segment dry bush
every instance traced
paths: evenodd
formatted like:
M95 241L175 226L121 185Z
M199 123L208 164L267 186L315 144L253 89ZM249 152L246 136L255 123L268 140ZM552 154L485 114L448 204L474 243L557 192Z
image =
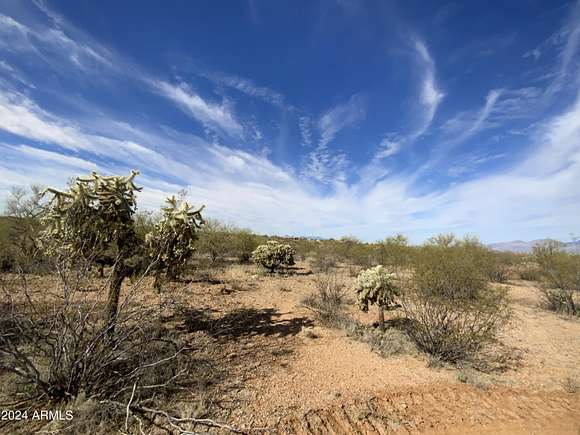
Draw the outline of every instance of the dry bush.
M516 271L520 278L520 279L528 281L540 282L543 278L543 274L541 269L537 263L528 261L525 261L517 267Z
M188 347L161 327L157 308L143 306L135 302L135 295L142 290L140 280L128 289L117 311L114 333L105 311L106 283L95 292L82 291L73 271L62 271L54 287L31 288L24 274L16 280L2 279L2 322L0 332L0 383L1 387L0 404L5 408L54 409L60 407L80 412L62 433L97 433L101 430L113 431L123 425L148 424L157 416L156 407L163 408L170 394L190 388L190 383L201 376L191 358L187 356Z
M357 340L368 344L374 352L385 358L400 355L407 355L417 353L417 348L406 332L396 328L388 328L384 330L378 329L371 326L363 325L351 319L350 322L343 322L348 336Z
M329 273L337 267L338 260L335 254L328 249L329 248L321 247L310 254L311 260L310 264L312 268L315 272L324 273Z
M439 358L444 361L455 362L465 359L477 353L486 346L494 342L498 333L505 327L510 317L510 313L504 292L490 289L485 296L480 296L475 300L450 300L425 294L420 291L408 291L403 299L403 308L406 316L411 322L408 328L409 334L414 340L420 349Z
M321 323L330 327L344 330L349 337L368 344L372 350L384 357L388 357L396 355L415 353L416 347L405 332L395 328L379 329L361 323L349 316L346 311L346 306L351 303L347 295L345 284L336 274L327 274L317 277L317 291L301 300L302 305L314 312Z
M551 310L573 316L580 316L580 255L566 253L559 250L559 245L553 242L549 241L544 244L534 247L534 256L541 269L543 278L539 290L542 297L545 307Z
M487 290L487 280L485 268L486 260L485 255L478 247L470 246L441 247L437 246L425 246L415 254L413 279L415 287L419 288L426 295L431 295L454 300L459 298L464 299L476 298L481 292Z
M562 385L564 389L567 393L574 394L578 393L580 390L580 383L575 377L569 376L567 377L566 377L562 383Z
M339 323L344 311L346 303L348 302L345 284L341 278L335 274L323 274L316 277L317 292L309 295L302 299L301 304L314 312L322 323L331 326L335 326Z
M454 246L427 246L417 255L413 279L404 293L401 302L406 318L410 321L407 330L420 349L439 358L444 361L455 362L471 357L496 340L497 335L508 323L510 315L506 292L500 289L490 288L481 267L480 251L471 245L458 243Z
M215 219L207 219L198 234L198 239L196 243L196 248L197 254L208 257L212 263L218 262L219 260L223 260L232 249L231 233L227 225Z
M496 252L489 250L487 253L487 258L486 273L489 280L493 282L502 283L506 283L510 278L515 265L518 263L518 259L515 254L504 252Z

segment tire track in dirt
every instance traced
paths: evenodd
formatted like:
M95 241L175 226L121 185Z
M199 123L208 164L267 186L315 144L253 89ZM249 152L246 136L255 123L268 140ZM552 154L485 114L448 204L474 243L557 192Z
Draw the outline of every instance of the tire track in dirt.
M550 433L579 435L580 431L580 395L554 392L519 391L497 387L478 389L465 385L433 386L395 392L382 396L373 397L366 401L359 400L327 409L314 409L302 415L287 416L278 424L277 432L281 434L314 435L337 434L353 434L357 435L403 433L409 434L420 433L447 434L492 433L504 434L515 433Z

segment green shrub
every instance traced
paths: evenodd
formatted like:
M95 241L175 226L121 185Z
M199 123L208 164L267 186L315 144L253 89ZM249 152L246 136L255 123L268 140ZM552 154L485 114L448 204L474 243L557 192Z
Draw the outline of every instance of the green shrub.
M42 188L37 185L32 185L29 190L18 187L12 189L6 203L6 212L7 216L2 218L2 222L0 226L0 261L3 270L31 272L44 272L46 259L38 248L37 239L42 227L39 217L42 211L41 199L42 195Z
M224 258L231 249L231 243L229 230L226 225L215 219L208 219L199 233L199 239L197 243L198 254L209 256L210 261L214 263Z
M478 352L494 341L497 335L508 323L510 316L506 290L490 288L485 273L485 255L476 241L469 239L463 241L448 243L431 244L422 248L418 253L415 259L413 278L402 297L401 302L405 315L409 319L408 332L420 349L445 361L455 362L466 358Z
M377 259L380 264L396 268L402 268L410 264L410 249L407 237L401 234L397 235L392 237L388 237L377 245Z
M267 269L272 273L282 266L291 266L295 264L294 258L295 252L291 246L287 244L283 244L273 240L271 240L257 247L252 253L252 260L257 264Z
M561 251L558 242L552 241L548 241L543 244L534 247L534 254L535 259L539 265L542 275L542 280L540 288L540 293L547 308L562 313L575 316L580 315L580 255L566 253Z
M472 246L445 247L437 246L425 246L416 253L414 261L414 283L423 293L441 297L451 300L476 298L480 292L487 288L487 279L485 267L485 258L479 249Z
M262 238L245 229L234 229L231 233L231 247L233 255L235 255L241 263L248 263L251 259L252 253L260 244Z
M384 330L384 310L396 306L396 299L399 295L399 289L394 280L394 275L386 270L383 266L379 266L361 271L358 275L355 281L355 289L357 300L359 307L362 311L367 312L370 305L377 305L379 313L379 326Z

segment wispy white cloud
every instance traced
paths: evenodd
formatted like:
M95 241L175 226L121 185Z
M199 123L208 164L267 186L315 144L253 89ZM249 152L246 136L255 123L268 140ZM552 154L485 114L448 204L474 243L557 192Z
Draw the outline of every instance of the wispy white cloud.
M270 88L256 84L253 80L218 71L212 71L204 69L198 69L197 72L200 76L204 77L219 85L229 87L252 97L260 99L277 107L289 110L291 106L287 104L284 95Z
M71 63L86 72L90 72L92 68L96 65L112 68L113 64L109 60L108 55L102 47L91 46L72 39L61 28L41 27L33 27L17 21L11 17L0 14L0 36L0 49L12 52L32 52L45 63L61 68L63 60Z
M313 140L312 121L311 117L304 115L299 117L299 127L301 135L302 141L302 145L307 147L311 146Z
M418 128L409 136L413 140L425 133L432 123L438 108L445 95L439 88L436 81L436 70L435 63L432 58L427 47L423 41L416 39L413 44L416 55L416 60L420 68L421 83L420 88L420 101L423 108L423 117Z
M307 155L307 159L302 171L302 175L324 184L337 184L344 183L346 179L346 171L348 167L348 161L343 153L334 153L330 151L326 145L320 144Z
M205 101L201 96L196 93L185 84L181 83L176 85L163 81L154 81L152 84L159 94L171 100L176 103L187 113L204 125L212 128L216 128L220 131L230 136L239 138L243 136L243 128L229 108L224 104L218 104Z
M401 150L401 142L390 138L386 137L381 142L379 149L375 155L375 157L379 159L383 159L394 155Z
M441 128L451 137L448 142L455 144L463 142L477 133L483 128L503 91L499 89L493 89L487 95L483 106L478 112L462 113L447 121Z
M339 104L326 112L318 119L318 128L320 136L320 145L324 146L333 141L337 133L343 129L354 125L366 117L366 99L360 94L355 94L345 103Z
M355 125L366 117L366 98L360 94L354 94L347 102L339 104L328 110L319 117L316 125L319 137L318 145L307 155L301 172L303 176L325 184L339 185L345 182L347 175L348 161L344 153L333 150L328 146L341 130ZM309 146L312 142L311 118L302 116L299 121L303 144Z
M56 164L73 169L80 169L86 171L98 170L98 165L93 162L75 157L69 156L63 154L25 145L17 145L16 150L23 156L33 157L52 164Z
M468 174L478 168L479 166L489 162L497 160L507 156L507 153L502 153L482 155L481 153L474 155L466 156L462 156L455 162L451 163L447 171L447 175L452 177L456 177Z
M436 65L425 43L417 37L412 40L412 52L414 63L417 67L417 74L419 78L419 105L422 109L418 119L415 121L416 125L414 129L404 134L396 134L390 133L385 135L378 147L373 160L370 164L374 167L378 165L377 161L396 154L405 147L410 145L427 132L432 124L439 106L445 97L445 93L440 89L436 79ZM380 171L376 168L373 170L364 172L373 173L378 173L382 175L385 171Z
M379 182L364 194L355 186L348 187L344 185L326 196L312 191L299 179L273 163L265 157L226 147L204 144L206 152L183 168L177 171L179 182L166 182L146 169L155 163L149 158L131 163L146 166L140 181L147 187L141 198L144 207L157 207L165 195L185 186L195 202L206 204L211 215L250 227L259 232L332 236L352 233L371 240L379 234L400 231L406 232L417 241L436 231L479 232L485 239L510 224L511 238L522 236L534 228L544 228L548 235L558 237L557 228L575 228L572 220L580 211L580 194L574 187L580 183L580 152L577 139L580 135L580 101L555 118L546 121L540 130L533 155L529 160L500 173L457 184L443 191L417 195L413 194L409 181L403 177L391 176ZM62 173L71 174L69 163L81 163L50 155L52 164L25 178L22 169L16 170L6 161L0 163L0 173L14 183L63 181ZM30 168L31 162L44 162L44 156L16 147L12 152L21 152L20 165ZM179 154L172 159L181 159Z

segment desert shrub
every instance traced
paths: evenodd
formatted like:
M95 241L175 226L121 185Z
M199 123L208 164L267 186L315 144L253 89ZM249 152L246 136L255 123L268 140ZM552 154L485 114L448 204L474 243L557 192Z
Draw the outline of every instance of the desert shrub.
M405 315L410 321L408 332L420 349L439 358L444 361L456 362L476 354L485 346L493 342L499 332L506 324L510 315L505 293L500 290L489 289L487 293L471 300L454 301L413 290L406 292L402 304Z
M317 249L309 253L310 261L311 266L314 271L324 273L328 273L332 270L337 267L338 262L338 258L335 252L331 248L328 244L321 244L315 248Z
M235 255L241 263L247 263L251 260L252 252L261 244L261 238L250 231L245 229L234 229L231 233L231 247L233 255Z
M458 238L454 234L450 233L442 233L427 239L425 245L430 246L434 246L442 248L449 248L455 246L460 242Z
M207 256L211 261L213 263L223 259L232 249L231 235L227 226L221 222L215 219L207 219L203 227L199 233L199 239L197 243L198 254Z
M495 341L497 335L508 323L510 315L506 291L489 287L481 263L480 250L473 243L444 244L425 246L416 258L413 278L403 295L401 302L405 316L410 321L407 328L408 332L420 349L445 361L455 362L476 354L486 346Z
M377 244L377 258L380 264L394 268L402 268L410 263L410 250L407 237L401 234L397 234L396 236L388 237Z
M344 282L335 274L323 274L316 277L316 285L317 289L315 293L309 295L302 299L301 304L314 312L323 323L332 326L336 326L343 312L347 298L346 290Z
M282 266L291 266L295 264L294 259L295 251L289 244L283 244L273 240L271 240L257 247L252 253L252 260L257 264L265 268L271 273Z
M145 239L149 256L154 263L155 277L155 288L160 289L161 272L165 272L168 279L174 279L178 276L180 267L193 255L198 231L204 222L201 215L202 207L196 210L184 200L178 201L174 196L166 200L167 205L162 208L162 216L151 232L147 234Z
M486 261L485 268L488 279L493 282L502 283L507 282L511 275L514 268L518 264L518 259L515 254L504 252L497 252L486 249L486 252L482 255L486 255Z
M184 357L185 345L175 338L159 330L154 310L133 303L133 296L139 291L138 284L129 290L117 313L115 342L112 346L107 332L111 325L101 317L103 294L82 292L72 280L76 275L71 271L61 272L57 287L68 287L67 298L55 297L53 289L45 287L31 289L24 278L12 281L2 280L0 289L4 306L2 327L0 331L0 380L4 386L0 402L9 407L9 403L29 406L39 409L52 409L56 406L71 404L74 408L82 402L103 419L124 420L126 407L130 397L133 405L161 403L165 396L186 386L188 381L187 373L192 369L190 361ZM86 423L76 415L71 427L82 426ZM96 427L100 418L90 419ZM79 433L73 428L67 433ZM94 433L94 428L86 432Z
M522 280L533 281L540 282L543 278L543 274L541 269L539 265L534 261L524 261L518 265L517 269L517 273Z
M309 257L310 257L312 253L316 251L323 242L319 240L312 240L301 238L293 240L293 246L296 252L296 256L302 261L304 261Z
M354 236L346 236L337 241L329 241L323 242L326 248L336 259L348 264L365 267L369 267L376 264L374 248L370 245L362 242Z
M135 232L139 240L145 240L146 236L153 231L154 231L155 227L159 222L161 218L160 214L149 211L137 211L134 215L134 226Z
M3 219L0 237L0 258L3 270L33 272L38 273L46 270L46 259L38 248L36 241L42 227L39 217L42 211L41 197L43 189L37 185L32 185L29 190L18 187L13 187L6 202L6 215Z
M415 253L413 267L414 271L413 278L415 285L424 292L447 298L451 300L476 298L481 292L487 290L487 259L488 251L475 241L468 240L463 242L457 240L452 246L427 244Z
M387 271L383 266L379 266L361 271L358 275L355 281L355 290L359 308L364 311L368 311L370 305L377 305L379 313L379 326L384 329L384 310L391 308L396 306L396 299L400 293L393 274Z
M9 234L11 227L9 219L5 217L0 217L0 272L7 272L15 269L16 262L15 255L13 247L9 239Z
M580 255L566 253L559 250L559 245L551 240L541 245L534 247L534 256L541 269L542 275L542 281L539 290L546 308L569 315L580 315Z

